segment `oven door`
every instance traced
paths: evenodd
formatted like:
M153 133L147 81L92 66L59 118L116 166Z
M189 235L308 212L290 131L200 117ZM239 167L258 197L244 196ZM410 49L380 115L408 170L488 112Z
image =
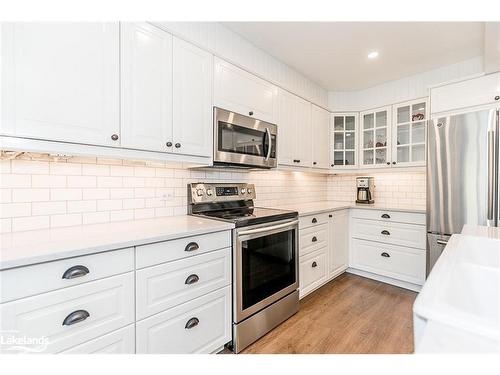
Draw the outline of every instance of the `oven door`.
M234 243L235 255L233 259L233 299L234 319L235 323L239 322L292 292L298 288L298 220L286 220L267 224L241 228L235 230Z
M272 124L249 117L241 115L218 108L214 108L214 163L235 164L244 166L266 168L276 167L277 163L277 126Z

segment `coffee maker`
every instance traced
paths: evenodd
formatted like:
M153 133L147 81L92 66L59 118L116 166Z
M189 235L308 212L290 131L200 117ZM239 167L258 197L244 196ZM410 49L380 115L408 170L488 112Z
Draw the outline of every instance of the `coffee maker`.
M357 177L356 180L357 192L356 199L356 203L367 204L373 204L374 202L373 198L374 186L374 181L373 177Z

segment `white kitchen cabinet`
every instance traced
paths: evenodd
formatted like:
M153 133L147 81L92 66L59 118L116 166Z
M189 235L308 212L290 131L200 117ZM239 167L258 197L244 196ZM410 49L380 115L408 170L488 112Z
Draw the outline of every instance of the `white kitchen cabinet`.
M135 149L167 152L173 150L172 129L172 35L146 23L121 23L121 110L122 146ZM170 141L170 148L166 145Z
M330 147L331 153L331 167L334 169L353 169L357 168L358 162L358 113L351 112L349 113L335 113L331 114L331 132L331 143Z
M434 118L441 115L460 112L469 111L475 107L484 106L496 106L500 105L500 72L486 75L480 77L458 82L433 88L430 91L430 106L432 117Z
M428 106L426 97L419 99L393 105L393 112L392 116L393 120L392 137L392 166L402 166L406 167L413 166L425 166L426 155L425 154L426 130L426 125L428 118Z
M214 102L215 106L244 115L250 116L260 120L272 123L276 123L277 111L277 96L278 88L270 83L217 57L214 60L215 66L214 89Z
M135 354L135 325L131 323L131 325L101 336L94 339L61 352L63 354Z
M300 258L299 265L299 297L302 298L324 284L328 279L327 249L327 247L324 247L312 253Z
M349 210L343 210L339 211L336 211L330 214L329 231L329 270L328 268L329 278L335 277L347 269L349 260Z
M189 43L174 37L173 42L173 130L174 152L181 154L211 157L213 150L213 125L212 121L213 111L212 104L213 82L213 55Z
M360 168L377 168L391 166L391 116L392 110L391 106L387 106L367 111L361 112L360 115L361 128L360 133Z
M119 81L119 23L2 23L2 117L0 133L11 136L108 146L120 146Z
M327 111L315 105L311 105L312 140L312 164L313 168L329 169L330 165L330 112Z
M284 90L279 90L278 133L278 164L283 165L302 167L311 167L312 163L312 141L311 104L308 102Z

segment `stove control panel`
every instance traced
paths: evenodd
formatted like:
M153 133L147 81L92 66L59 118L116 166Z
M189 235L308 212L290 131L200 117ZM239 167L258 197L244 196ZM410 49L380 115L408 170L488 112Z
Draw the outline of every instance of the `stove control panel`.
M197 183L188 184L188 203L191 204L201 203L218 202L255 199L256 195L255 192L255 188L253 184L237 184L233 183L225 184Z

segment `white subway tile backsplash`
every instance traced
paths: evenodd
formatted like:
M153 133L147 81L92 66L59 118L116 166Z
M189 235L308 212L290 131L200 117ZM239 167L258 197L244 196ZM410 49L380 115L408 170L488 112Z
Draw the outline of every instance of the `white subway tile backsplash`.
M67 212L67 203L64 201L58 201L54 202L32 202L32 215L35 216L42 215L46 215L63 214ZM67 202L70 203L75 203L73 202Z
M70 188L90 188L97 187L97 177L93 176L68 176L67 179L67 186Z
M0 189L0 202L3 203L11 203L12 201L12 189Z
M55 201L68 200L81 200L82 198L82 189L70 188L52 188L54 189L50 189L50 200Z
M0 217L3 218L21 217L26 216L31 216L31 203L0 203Z
M144 208L145 204L145 203L144 199L140 198L139 199L135 198L137 199L124 199L123 202L123 209L131 209Z
M31 187L31 175L26 175L6 174L2 174L0 180L0 187L3 188L26 188Z
M50 216L50 226L53 227L64 227L77 225L81 225L82 223L82 214L78 213L72 213L74 214L70 214L54 215Z
M97 205L97 201L95 200L81 200L79 201L68 201L67 204L67 212L70 213L75 213L92 212L96 211Z
M114 222L119 221L126 221L133 220L134 218L134 210L130 209L131 210L125 210L111 211L110 214L110 221ZM161 215L156 215L159 216Z
M82 175L97 176L109 176L110 172L110 166L108 165L92 164L83 164L82 167Z
M59 175L63 175L67 176L74 175L81 175L82 171L82 165L77 163L55 162L51 162L50 165L50 174Z
M110 194L110 190L106 188L96 188L94 189L83 189L83 199L109 199Z
M116 188L114 189L110 189L110 199L115 199L134 198L134 189L132 188Z
M12 193L12 202L27 202L48 201L50 198L49 189L14 189Z
M35 230L40 229L45 229L50 227L50 221L49 216L32 216L28 217L12 218L12 231L16 232L17 231Z
M0 233L7 233L12 232L12 219L8 218L4 219L0 219Z
M11 173L20 174L49 174L49 162L37 161L18 159L12 160L11 165Z
M116 177L100 176L102 177L97 177L97 187L104 188L119 188L123 186L123 177Z
M63 188L67 187L66 182L66 176L60 175L34 175L31 177L32 183L32 188Z
M113 176L134 176L134 167L128 166L116 166L112 165L110 168L110 175Z
M110 212L106 211L107 212L101 212L83 213L82 216L82 224L92 224L109 222L110 220Z
M121 210L122 208L122 204L123 204L121 199L107 199L103 200L98 200L97 203L97 211L104 211Z

